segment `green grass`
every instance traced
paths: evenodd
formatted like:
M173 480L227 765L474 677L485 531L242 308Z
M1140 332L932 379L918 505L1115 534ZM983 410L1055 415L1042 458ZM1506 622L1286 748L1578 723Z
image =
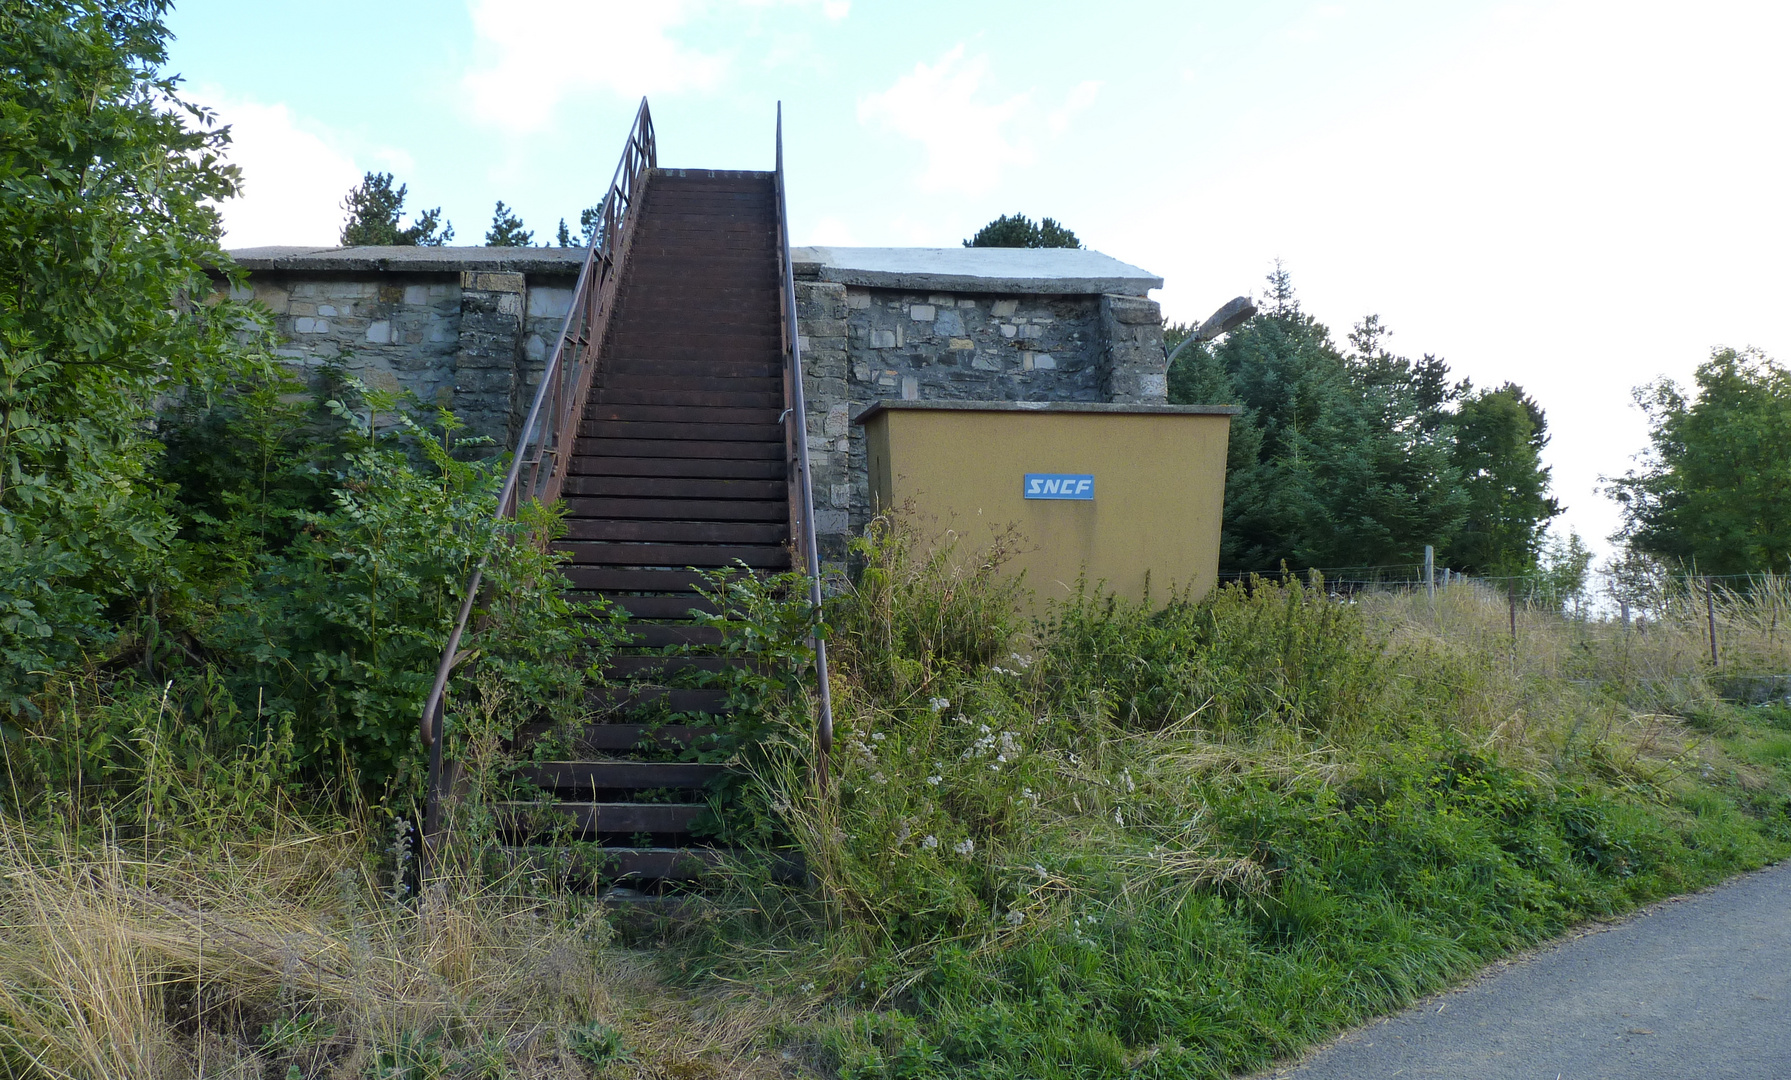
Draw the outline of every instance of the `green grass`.
M1791 707L1732 705L1711 691L1731 676L1791 672L1791 645L1740 596L1724 601L1724 671L1710 671L1697 611L1652 620L1646 633L1528 610L1512 645L1505 602L1470 589L1337 601L1319 585L1269 581L1146 605L1113 601L1093 589L1034 624L1018 617L1003 550L929 549L901 530L874 530L856 553L864 573L828 607L838 735L825 794L813 785L812 712L802 696L802 590L735 577L725 587L734 645L766 662L722 680L745 711L726 734L752 778L718 797L716 835L800 854L811 880L782 883L763 862L741 861L695 923L645 937L546 870L453 858L411 890L389 820L363 808L332 817L270 782L284 745L220 747L163 725L163 692L71 698L61 722L69 755L108 732L129 743L114 771L66 791L13 776L21 802L0 828L0 991L0 1071L23 1076L305 1075L528 1076L1154 1077L1225 1077L1263 1066L1573 927L1791 855ZM496 712L466 742L495 754L502 741ZM471 854L491 838L470 825L454 850ZM468 759L470 777L494 772L496 757Z
M823 1073L851 1077L1223 1077L1259 1066L1463 977L1488 961L1655 898L1706 885L1790 854L1791 735L1775 711L1732 707L1682 679L1679 706L1707 732L1662 709L1651 677L1588 679L1604 649L1634 667L1636 646L1556 616L1534 662L1485 629L1504 606L1461 592L1428 611L1416 597L1341 603L1297 582L1261 582L1157 609L1089 596L1030 629L978 613L979 632L957 641L910 624L952 625L950 605L982 602L976 562L873 538L863 551L875 589L848 595L836 606L836 798L816 801L794 756L764 778L820 886L801 898L755 882L736 917L694 944L693 980L738 979L819 1003L818 1017L782 1034ZM1574 678L1563 678L1554 653L1572 657Z

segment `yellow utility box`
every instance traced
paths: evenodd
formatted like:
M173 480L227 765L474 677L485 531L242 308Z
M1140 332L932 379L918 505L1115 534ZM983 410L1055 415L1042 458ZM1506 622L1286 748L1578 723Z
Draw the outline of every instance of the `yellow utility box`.
M1216 581L1230 416L1238 410L1227 407L1048 402L902 401L875 403L856 419L865 428L871 501L878 511L910 505L937 532L952 528L972 546L987 541L990 527L1017 525L1026 542L1014 563L1039 601L1072 595L1079 575L1120 595L1139 600L1148 586L1158 601L1186 586L1202 597Z

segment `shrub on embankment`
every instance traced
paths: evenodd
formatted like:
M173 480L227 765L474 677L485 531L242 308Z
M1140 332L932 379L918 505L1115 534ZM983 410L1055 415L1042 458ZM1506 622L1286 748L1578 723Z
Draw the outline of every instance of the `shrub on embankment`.
M160 693L76 694L67 708L120 740L103 786L69 783L14 805L0 849L0 1011L11 1076L185 1076L199 1070L269 1076L821 1075L872 1076L1223 1076L1290 1051L1583 920L1707 883L1787 851L1791 711L1728 705L1711 694L1689 611L1637 632L1530 611L1512 648L1504 602L1461 587L1438 595L1335 598L1309 582L1260 581L1150 608L1087 594L1034 627L1016 620L996 549L976 559L931 558L900 531L872 534L857 585L830 606L839 737L826 798L811 786L810 712L782 678L757 681L755 780L735 832L800 850L813 881L781 885L744 862L700 918L665 940L617 937L610 910L539 871L488 876L457 862L420 881L386 818L309 812L270 776L293 777L279 744L240 750L190 734L177 743ZM801 659L789 594L738 580L731 589L760 652ZM1721 623L1734 663L1784 671L1786 644L1737 597Z
M1220 1076L1255 1065L1449 982L1489 959L1654 897L1695 888L1784 854L1790 833L1785 709L1739 710L1713 698L1675 623L1641 634L1531 611L1511 643L1504 601L1463 585L1438 596L1329 597L1319 582L1261 580L1222 588L1204 602L1143 606L1085 593L1031 631L987 614L1004 589L988 561L923 556L903 534L872 533L860 586L836 605L836 799L813 799L794 767L773 775L818 886L828 932L817 946L806 918L759 917L756 944L804 955L783 984L839 1006L809 1029L826 1068L850 1076ZM766 965L733 925L709 961L737 977ZM1756 634L1754 662L1785 668L1787 645ZM1702 733L1720 715L1728 739Z

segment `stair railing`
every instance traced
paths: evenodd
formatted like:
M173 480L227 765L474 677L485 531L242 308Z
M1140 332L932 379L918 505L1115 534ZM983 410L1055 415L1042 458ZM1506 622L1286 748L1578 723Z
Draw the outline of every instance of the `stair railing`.
M643 98L599 212L597 229L580 270L568 313L521 430L494 516L496 522L515 517L525 499L550 504L558 498L568 470L593 375L616 296L648 172L656 166L656 142L647 99ZM439 830L443 783L442 736L446 688L453 671L465 658L459 647L477 600L489 554L482 555L466 585L461 604L420 719L420 735L430 757L424 834L432 842Z
M820 623L822 605L821 568L814 518L813 484L807 436L807 422L797 304L789 238L780 101L777 110L776 147L776 182L780 239L782 332L786 359L786 383L785 408L787 459L795 472L796 497L792 501L792 534L808 574L817 678L816 774L819 788L826 790L833 737L833 719L825 642Z

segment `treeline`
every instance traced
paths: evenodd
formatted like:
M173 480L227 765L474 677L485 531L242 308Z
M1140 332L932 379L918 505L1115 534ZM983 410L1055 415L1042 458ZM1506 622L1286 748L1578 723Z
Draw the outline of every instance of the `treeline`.
M454 226L443 217L440 206L415 214L408 223L402 223L409 187L401 183L394 188L395 176L389 172L367 172L361 183L349 191L342 204L346 216L338 241L344 246L444 246L454 239ZM532 247L535 235L510 206L499 200L495 204L492 221L485 234L483 246L506 247ZM579 212L579 232L575 235L561 217L554 242L560 247L589 247L596 237L600 223L601 203Z
M1276 267L1261 312L1217 343L1189 344L1169 372L1169 400L1183 404L1231 404L1242 408L1231 429L1220 569L1229 572L1351 568L1364 572L1420 561L1425 545L1435 546L1439 566L1478 576L1515 577L1586 565L1584 546L1572 535L1544 560L1547 525L1565 509L1549 494L1550 471L1540 458L1549 438L1545 411L1515 382L1487 389L1452 380L1446 362L1429 354L1413 360L1387 348L1388 330L1375 315L1366 317L1340 345L1327 327L1301 309L1287 270ZM1194 329L1174 324L1165 336L1171 350Z

